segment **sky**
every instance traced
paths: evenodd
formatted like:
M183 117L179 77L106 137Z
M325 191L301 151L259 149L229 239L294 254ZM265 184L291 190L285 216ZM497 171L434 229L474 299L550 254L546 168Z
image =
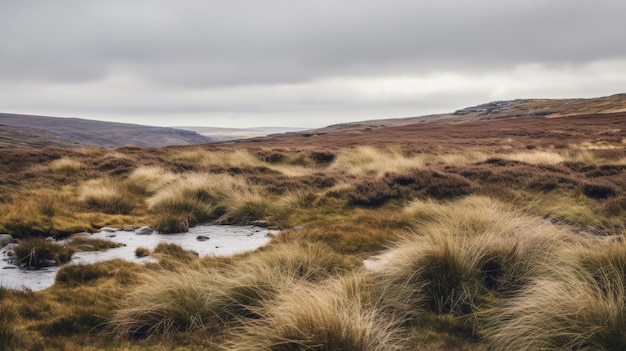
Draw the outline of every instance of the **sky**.
M317 127L346 122L444 113L490 101L523 98L588 98L626 93L626 1L620 0L378 0L168 0L0 0L0 112L83 118L162 126L256 127L260 126Z

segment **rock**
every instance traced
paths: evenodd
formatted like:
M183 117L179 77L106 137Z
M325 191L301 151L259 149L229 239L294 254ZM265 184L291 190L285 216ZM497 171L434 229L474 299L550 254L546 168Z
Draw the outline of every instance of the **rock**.
M0 247L3 247L11 243L13 243L13 237L9 234L0 234Z
M43 266L46 267L52 267L57 265L56 261L52 260L43 260Z
M195 238L199 241L206 241L210 239L208 236L200 235L199 235Z
M100 231L103 232L115 232L119 231L119 228L111 227L104 227L100 228Z
M135 230L135 227L127 225L122 227L123 231L131 232Z
M267 221L263 220L255 220L250 223L251 225L264 228L268 227L269 223Z
M135 230L135 234L140 235L151 235L154 231L149 226L145 226Z
M6 266L1 269L16 269L19 267L15 266Z

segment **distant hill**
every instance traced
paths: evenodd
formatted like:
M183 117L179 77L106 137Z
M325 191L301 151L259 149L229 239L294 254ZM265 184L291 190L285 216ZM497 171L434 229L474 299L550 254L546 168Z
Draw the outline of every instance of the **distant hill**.
M263 127L240 129L242 128L228 128L206 127L184 126L178 126L177 129L189 130L210 138L215 142L219 142L237 140L261 137L264 137L273 134L277 134L291 132L297 132L307 130L303 128L277 127Z
M616 94L611 96L585 99L580 98L566 99L521 99L502 101L495 101L461 109L451 113L402 118L382 119L332 125L321 129L326 131L367 128L394 127L419 123L442 122L463 122L509 118L545 117L552 118L581 115L618 113L626 111L626 94Z
M497 101L460 109L451 113L416 117L372 120L332 125L322 128L244 140L236 141L244 146L249 142L258 147L287 147L291 146L333 148L352 147L356 145L369 145L383 147L390 145L404 145L409 147L418 141L424 147L428 142L433 149L445 148L444 141L455 140L448 145L452 148L462 144L468 147L477 143L474 137L480 136L491 143L509 142L514 139L527 146L534 145L535 136L540 136L542 140L559 140L563 143L578 141L582 142L593 133L602 133L610 141L622 142L623 124L626 119L626 94L617 94L612 96L588 99L522 99L506 101Z
M175 145L188 145L210 143L212 139L192 131L170 128L156 127L131 124L98 121L75 118L64 118L0 113L0 147L14 147L23 148L40 147L53 145L60 146L99 146L115 148L127 145L134 145L142 147L159 147Z

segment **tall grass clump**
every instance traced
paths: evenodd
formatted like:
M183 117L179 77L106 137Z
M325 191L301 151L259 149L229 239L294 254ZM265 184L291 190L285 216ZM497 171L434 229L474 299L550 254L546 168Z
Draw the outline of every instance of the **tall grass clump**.
M175 160L180 160L197 164L207 167L214 167L227 168L238 167L242 168L251 167L259 167L263 165L263 162L257 157L245 150L237 149L233 151L215 150L210 151L198 148L196 149L182 151L173 156Z
M597 243L589 247L580 247L560 252L551 268L547 270L545 276L535 280L517 297L504 301L502 305L489 311L490 323L485 333L493 350L622 350L626 348L626 261L626 244L622 240L609 243Z
M54 173L66 176L74 176L79 175L84 168L84 164L78 161L67 158L62 158L51 162L50 164L50 168Z
M224 213L219 217L217 221L224 224L236 224L243 225L251 223L252 221L266 219L274 214L277 208L273 200L261 194L253 189L245 189L234 189L224 196L221 202L223 206Z
M379 176L390 170L397 172L402 172L420 169L424 166L423 160L416 156L412 157L406 156L401 149L391 149L383 150L369 146L360 146L353 149L349 149L341 151L329 167L332 171L345 173L353 175L370 176Z
M387 314L377 305L361 297L367 294L368 287L361 282L354 284L357 280L350 278L349 287L344 287L341 278L331 283L318 286L300 285L292 291L282 295L263 311L263 319L250 321L242 328L233 333L231 349L244 350L369 350L404 350L403 339L399 332L399 320Z
M154 224L155 229L165 233L182 232L187 231L189 227L201 222L217 219L223 212L222 199L236 189L244 187L245 183L241 178L237 178L222 174L194 174L184 176L160 190L147 200L148 208L157 214L157 218Z
M278 245L273 248L229 265L217 268L194 266L190 263L184 264L178 269L146 273L140 279L143 283L130 291L110 321L110 325L117 334L138 337L149 337L155 335L164 335L176 332L204 331L221 332L225 327L240 325L246 320L260 318L260 307L271 302L278 294L292 289L298 281L316 281L353 267L355 263L318 245L307 246L285 245Z
M426 310L441 314L452 314L456 316L463 316L471 314L479 307L487 293L481 282L480 262L483 256L484 242L467 238L459 238L443 235L429 235L419 238L408 238L400 242L384 266L376 269L385 298L386 304L399 311L405 311L407 318L418 318Z
M540 274L557 250L582 242L574 234L515 211L492 199L483 197L471 197L454 203L440 204L430 201L413 203L406 212L417 217L416 234L408 235L371 265L371 269L378 274L389 304L399 310L407 311L408 316L418 316L424 310L442 314L473 317L474 313L487 306L497 297L514 296Z
M42 238L27 238L21 240L15 248L16 264L30 268L40 268L54 264L63 264L69 262L74 252L71 248L62 246L48 241Z
M91 180L79 187L79 200L89 209L110 214L130 214L135 208L134 198L132 194L127 191L121 184L114 180L109 178L102 178L104 179Z
M531 164L538 164L553 165L562 163L571 159L568 155L564 156L559 153L550 151L541 151L532 151L518 152L511 154L504 154L500 155L501 158L506 159L512 160L519 161Z
M161 167L151 166L143 166L136 169L129 175L125 181L126 186L132 191L142 195L152 195L167 185L177 180L179 176L167 171Z

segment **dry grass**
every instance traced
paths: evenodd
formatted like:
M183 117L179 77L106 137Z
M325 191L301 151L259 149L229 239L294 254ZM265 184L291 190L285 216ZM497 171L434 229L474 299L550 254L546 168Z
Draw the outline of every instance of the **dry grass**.
M129 192L119 183L115 180L110 178L102 178L104 179L91 180L82 185L79 190L79 195L78 199L89 209L99 211L110 214L128 214L132 212L135 207L133 194Z
M229 348L235 350L397 350L404 350L402 335L398 333L399 320L385 314L378 306L363 298L364 290L368 289L361 279L350 277L319 286L302 285L292 291L282 295L268 308L264 309L262 320L249 322L231 337L235 340ZM344 281L348 281L345 287Z
M78 161L68 158L63 158L52 161L50 164L50 169L55 173L69 177L79 175L85 166L82 162Z
M500 307L490 312L491 323L487 333L492 349L497 350L621 350L626 347L626 339L623 334L626 329L626 283L625 278L626 246L622 241L568 252L565 259L557 262L546 277L535 281L517 297L507 301Z
M176 270L151 272L141 277L142 284L133 289L124 300L120 309L116 311L110 322L113 329L117 334L139 337L169 334L180 331L207 330L217 332L232 324L239 324L243 319L258 318L258 310L265 301L274 299L280 292L291 289L298 280L315 281L334 274L339 270L351 269L353 263L319 245L300 246L296 245L281 245L242 261L234 265L218 269L200 266L195 268L187 261Z
M136 168L131 174L129 174L125 182L127 187L140 194L151 195L162 189L167 185L177 180L179 176L165 170L162 167L148 166Z
M163 188L147 200L148 208L158 215L154 225L155 229L169 233L187 231L189 227L199 223L218 219L229 205L224 199L236 198L232 194L238 194L237 189L243 189L246 183L243 179L221 174L191 174L180 178Z
M242 168L257 167L263 166L263 162L258 158L246 150L238 149L226 151L224 150L216 150L212 151L198 148L179 152L173 156L173 160L181 160L201 165L205 167L221 167L225 168L236 167Z
M564 156L559 153L550 151L532 151L528 152L518 152L510 154L506 154L500 155L501 158L523 162L531 164L540 164L553 165L562 163L571 160L565 156Z
M41 268L47 266L59 264L64 264L70 261L75 251L71 248L59 245L41 238L27 238L21 240L15 249L15 264L21 266L28 268Z
M367 146L360 146L353 149L347 149L338 154L336 158L330 167L331 171L361 176L380 176L392 169L396 172L400 172L421 169L424 165L423 160L418 157L409 157L403 154L402 150L395 148L383 150Z

